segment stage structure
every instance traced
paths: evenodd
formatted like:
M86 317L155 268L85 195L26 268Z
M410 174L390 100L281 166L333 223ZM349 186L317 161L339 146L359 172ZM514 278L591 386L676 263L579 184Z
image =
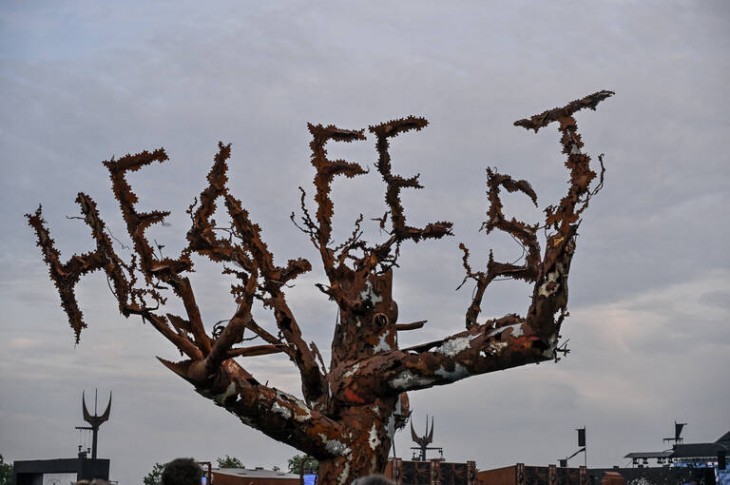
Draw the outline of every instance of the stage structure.
M19 460L14 462L14 485L53 485L66 484L81 480L88 480L99 479L108 480L110 471L110 460L97 457L99 427L105 422L109 420L111 407L111 392L106 409L101 415L97 415L97 395L95 391L94 414L89 413L84 394L82 391L82 407L83 419L91 426L85 427L75 427L79 430L87 430L92 432L92 445L91 449L84 450L80 444L77 458L66 458L35 460ZM91 458L87 455L91 452Z

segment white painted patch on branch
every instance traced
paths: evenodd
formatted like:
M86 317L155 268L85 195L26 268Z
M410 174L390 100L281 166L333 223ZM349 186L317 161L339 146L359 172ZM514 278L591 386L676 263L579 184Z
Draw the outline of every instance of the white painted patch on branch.
M271 408L272 412L276 413L282 416L287 419L291 419L293 414L291 410L283 406L276 402L274 402Z
M490 353L493 355L501 353L502 350L508 346L508 342L490 342L488 346L487 347Z
M380 303L383 299L381 296L375 293L371 282L367 280L365 289L361 292L360 296L363 301L370 301L374 304Z
M349 377L355 374L360 367L362 365L359 363L357 363L354 365L347 371L343 374L343 377Z
M351 451L345 444L337 440L331 440L324 446L328 451L333 454L345 455L349 455Z
M487 337L492 337L501 334L511 328L511 336L515 338L525 335L522 327L523 323L522 322L498 328L491 331L487 334Z
M330 440L325 434L321 433L319 435L325 445L325 449L332 454L335 455L345 456L350 454L351 450L345 444L340 441L332 439Z
M224 392L219 394L215 395L213 399L219 404L223 404L225 400L230 397L237 394L237 391L234 383L231 381L229 385Z
M310 409L301 402L296 403L299 412L295 413L294 417L296 421L301 422L309 421L312 418Z
M437 370L435 374L451 382L467 377L471 374L462 364L456 363L453 371L448 371L442 367Z
M382 353L387 352L392 350L392 348L388 342L386 340L387 336L387 332L381 335L380 335L378 344L374 347L374 353Z
M391 387L397 390L406 390L415 387L427 387L433 385L434 379L429 377L421 376L415 374L409 370L406 370L402 372L395 378L391 382Z
M349 471L350 466L349 462L347 462L341 474L339 475L338 480L338 484L341 485L345 485L347 482Z
M555 334L550 337L548 344L548 348L543 352L543 356L549 359L554 358L555 356L558 340L557 334Z
M391 440L393 440L395 431L395 414L397 413L392 413L388 419L387 426L387 433ZM397 409L396 412L400 414L400 410Z
M369 445L372 450L376 450L377 448L380 444L381 443L379 439L377 434L377 430L375 424L373 424L371 429L369 433L369 437L368 441Z
M442 345L435 349L434 352L443 354L450 357L454 357L461 352L469 348L470 346L470 342L477 337L473 335L468 337L461 337L448 340L444 341Z
M539 287L538 294L541 296L546 297L550 296L556 292L560 286L558 282L559 276L558 270L548 273L544 283Z

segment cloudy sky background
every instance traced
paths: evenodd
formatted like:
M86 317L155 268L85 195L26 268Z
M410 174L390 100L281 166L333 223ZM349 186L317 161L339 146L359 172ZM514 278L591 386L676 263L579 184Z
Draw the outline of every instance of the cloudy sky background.
M172 160L131 176L142 209L173 210L169 226L151 232L172 256L182 248L189 221L184 211L202 189L219 140L232 143L231 187L252 213L279 262L301 255L318 262L309 241L287 219L298 207L298 186L311 187L307 121L354 129L413 114L430 119L426 130L402 135L391 144L395 172L421 175L426 190L406 192L403 198L410 224L451 219L457 236L438 242L406 247L395 285L402 321L429 319L426 329L400 336L402 345L429 340L460 331L471 291L454 292L463 277L458 242L466 242L483 260L491 246L498 260L515 261L522 252L507 236L478 233L486 208L484 168L491 166L533 183L543 207L560 199L567 179L554 126L536 134L511 126L514 121L605 88L618 93L595 112L581 112L577 118L589 154L606 153L606 185L585 215L571 274L570 316L562 334L572 351L563 361L515 369L411 394L416 428L422 433L427 413L436 417L435 443L450 461L475 460L481 469L520 463L546 465L577 450L575 427L588 427L589 466L624 465L629 451L660 450L675 421L688 422L687 441L713 441L730 429L727 370L730 366L730 259L728 255L728 85L730 63L730 4L724 1L470 2L401 1L339 2L179 2L9 1L0 2L0 315L0 451L7 460L71 457L89 438L72 429L81 421L80 395L98 388L102 406L110 390L115 393L111 419L100 431L100 455L112 459L112 477L124 485L138 484L153 464L184 455L208 461L229 454L252 466L283 466L296 450L270 440L195 394L191 387L162 367L154 357L176 358L177 351L140 320L120 318L102 274L83 279L78 293L90 327L77 347L24 216L41 204L63 258L92 248L87 228L76 219L75 193L83 190L96 199L113 234L124 241L125 232L101 160L164 146ZM382 184L374 174L334 183L338 236L348 235L358 212L374 218L384 212ZM324 277L316 271L301 278L289 297L305 333L326 350L336 311L312 285ZM200 261L194 281L209 325L232 313L227 284L213 265ZM503 282L488 291L484 314L524 313L530 300L528 286ZM260 380L299 393L292 367L285 359L252 358L250 366ZM376 156L372 137L356 145L329 144L330 155L373 166ZM541 214L516 195L507 199L506 212L533 223ZM399 456L410 457L410 437L404 432L395 437Z

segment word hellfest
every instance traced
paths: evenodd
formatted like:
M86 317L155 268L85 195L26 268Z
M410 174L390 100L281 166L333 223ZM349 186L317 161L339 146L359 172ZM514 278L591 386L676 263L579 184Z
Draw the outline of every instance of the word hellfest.
M327 141L349 142L365 139L364 130L344 130L333 126L309 125L315 188L313 210L308 209L306 193L301 187L301 214L291 218L316 247L328 283L316 285L338 308L328 366L314 342L307 343L286 297L293 280L312 269L310 261L300 257L278 267L257 225L226 184L231 146L220 143L205 187L188 210L192 223L186 235L187 247L175 258L161 256L145 234L148 228L165 220L169 211L138 212L137 199L125 175L168 158L163 148L104 162L111 176L113 190L133 244L134 255L126 261L118 253L94 200L81 191L76 199L97 248L62 262L40 210L27 216L78 343L85 324L74 290L82 276L98 270L105 271L122 316L139 315L182 353L182 361L160 360L166 367L192 384L197 392L238 417L243 423L320 460L319 476L322 483L350 483L353 478L384 471L394 431L405 426L410 413L407 392L448 384L468 377L558 358L560 330L567 313L569 271L581 217L604 182L602 156L600 176L592 169L573 115L581 109L592 108L615 93L601 91L514 124L536 131L556 121L570 179L568 191L558 204L546 207L543 225L531 225L503 216L500 190L523 193L537 205L537 196L530 184L487 168L488 208L483 226L487 234L496 229L509 233L526 249L523 264L496 262L490 253L482 270L472 267L469 249L462 243L464 282L476 285L463 319L465 329L443 338L402 349L398 346L397 332L419 329L427 322L400 322L393 294L393 278L402 244L453 235L451 222L436 221L419 228L408 225L399 192L405 188L422 188L417 178L393 174L388 140L404 132L423 129L428 121L413 116L369 127L375 137L378 160L375 166L386 185L385 200L388 210L379 221L385 240L373 243L364 240L360 215L350 236L339 244L332 240L334 205L329 193L335 176L354 177L368 172L359 163L327 159ZM230 292L236 307L228 321L205 325L188 273L193 272L193 252L223 265L222 273L234 279ZM495 319L480 318L485 289L497 278L524 279L533 285L532 299L524 317L514 312ZM301 379L302 399L257 379L244 365L248 358L279 353L292 362ZM220 228L213 218L219 203L225 207L231 226ZM273 323L259 323L253 314L255 304L271 312ZM182 301L183 315L163 310L170 295ZM538 238L538 230L546 231L544 253ZM254 338L262 342L256 346L248 343Z

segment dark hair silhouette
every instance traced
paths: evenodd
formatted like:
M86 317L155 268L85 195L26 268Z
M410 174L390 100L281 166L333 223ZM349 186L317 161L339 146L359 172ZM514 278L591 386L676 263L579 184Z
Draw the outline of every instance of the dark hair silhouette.
M161 476L161 481L162 485L201 485L203 475L202 471L193 458L177 458L166 464Z
M394 485L394 483L386 478L382 475L369 475L371 476L362 477L357 479L352 482L352 485Z

